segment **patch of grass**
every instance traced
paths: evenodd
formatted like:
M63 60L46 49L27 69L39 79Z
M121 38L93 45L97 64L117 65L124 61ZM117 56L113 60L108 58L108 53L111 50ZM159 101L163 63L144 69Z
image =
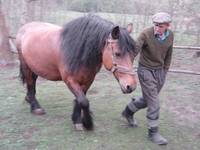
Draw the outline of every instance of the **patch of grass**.
M192 80L188 80L188 76L177 76L173 74L169 74L166 84L161 94L161 117L160 121L161 132L169 141L169 145L162 147L153 144L147 140L146 117L145 119L146 110L139 111L136 115L139 125L139 127L134 129L126 126L126 122L121 116L121 112L132 96L137 96L141 95L140 88L130 95L123 95L120 90L119 86L111 74L103 70L98 74L88 93L88 98L91 104L91 108L94 114L95 130L91 132L79 132L75 131L70 118L71 117L73 101L74 97L63 82L53 82L40 79L37 85L37 96L41 105L45 108L47 114L43 116L35 116L30 114L29 105L24 102L25 90L17 78L12 78L18 75L18 68L4 68L0 70L0 115L0 149L5 150L31 150L35 149L44 150L54 150L56 149L65 150L130 150L134 149L141 150L158 150L162 149L169 150L187 150L189 149L196 150L200 149L199 133L198 132L200 128L198 124L200 120L198 117L196 123L186 119L181 122L182 117L179 115L185 113L180 109L176 109L180 113L176 115L173 107L184 107L189 106L198 112L200 102L198 101L199 93L195 92L199 87L200 77L192 77Z

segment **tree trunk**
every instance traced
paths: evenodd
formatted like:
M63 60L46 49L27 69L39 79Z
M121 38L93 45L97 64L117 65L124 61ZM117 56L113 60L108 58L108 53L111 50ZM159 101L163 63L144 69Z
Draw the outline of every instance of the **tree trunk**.
M43 0L40 0L40 14L39 19L42 21L44 21L45 16L44 18L46 11L45 2L47 1Z
M35 13L35 1L38 1L36 0L22 0L22 14L21 21L21 25L23 25L34 20L35 16L34 11Z
M196 45L199 46L200 44L200 26L198 25L200 22L200 18L198 18L199 20L197 26L197 34Z
M3 12L2 13L1 0L0 2L0 65L4 65L9 64L13 62L13 55L10 50L11 50L9 42L9 34L8 29L5 22L5 18Z

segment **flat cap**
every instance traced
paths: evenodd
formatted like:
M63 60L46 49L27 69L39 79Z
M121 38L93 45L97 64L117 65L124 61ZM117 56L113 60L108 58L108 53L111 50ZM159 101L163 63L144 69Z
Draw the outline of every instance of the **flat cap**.
M169 14L165 12L158 12L160 13L155 13L157 14L153 15L152 19L153 23L171 23L172 22L172 18L171 18L170 14Z

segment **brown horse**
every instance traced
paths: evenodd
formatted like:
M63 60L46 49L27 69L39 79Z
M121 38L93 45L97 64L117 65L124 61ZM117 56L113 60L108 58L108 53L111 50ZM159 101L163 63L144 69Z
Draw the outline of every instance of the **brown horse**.
M128 31L124 28L120 28L112 23L97 16L92 15L88 15L74 20L62 27L47 23L34 22L24 25L18 32L16 39L16 43L19 54L21 79L27 86L27 93L25 99L30 105L32 113L38 115L45 114L44 110L40 105L35 96L36 92L36 80L38 76L40 76L46 79L56 81L63 80L75 97L75 102L72 117L73 122L77 128L83 126L88 130L93 129L93 123L89 107L89 102L86 97L87 92L94 79L96 74L100 69L103 63L107 70L112 71L112 72L119 83L123 93L131 93L136 87L136 82L135 75L132 69L135 44Z

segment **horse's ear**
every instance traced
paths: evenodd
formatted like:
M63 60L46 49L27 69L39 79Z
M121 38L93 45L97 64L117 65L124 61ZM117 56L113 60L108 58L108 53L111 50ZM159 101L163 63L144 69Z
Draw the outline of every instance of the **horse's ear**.
M130 33L132 33L133 29L133 24L131 23L130 22L127 26L127 31Z
M111 35L113 39L119 39L120 31L119 26L115 26L112 30Z

